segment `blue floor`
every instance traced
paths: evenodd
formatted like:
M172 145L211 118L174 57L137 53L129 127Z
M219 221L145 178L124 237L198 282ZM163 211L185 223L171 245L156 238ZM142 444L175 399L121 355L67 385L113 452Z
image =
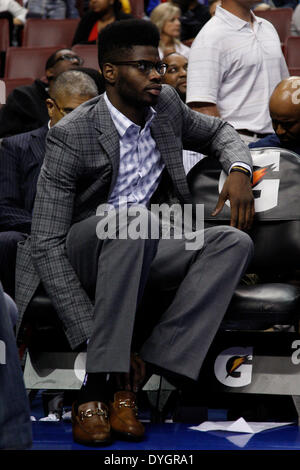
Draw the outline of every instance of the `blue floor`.
M146 434L145 440L139 443L134 443L118 440L108 447L99 447L98 449L104 451L143 451L147 452L157 450L181 451L185 450L196 451L233 451L237 450L254 451L300 451L300 427L294 424L254 434L238 434L221 431L207 432L201 432L189 429L194 424L172 423L154 424L145 422ZM74 450L79 451L98 450L94 447L87 447L73 443L71 421L49 422L38 421L44 414L41 401L40 391L31 403L31 414L38 420L32 422L33 432L33 451L65 451ZM208 409L208 421L226 421L228 411L224 409ZM149 419L146 412L141 418Z
M254 435L229 433L219 431L217 432L202 432L190 430L188 424L174 423L154 424L146 423L146 437L144 441L140 443L135 443L116 441L109 447L101 447L100 450L167 450L274 450L300 450L300 428L295 425L286 426L281 428L262 432ZM88 448L74 443L72 437L71 423L67 422L33 422L33 432L34 442L32 450L85 450Z

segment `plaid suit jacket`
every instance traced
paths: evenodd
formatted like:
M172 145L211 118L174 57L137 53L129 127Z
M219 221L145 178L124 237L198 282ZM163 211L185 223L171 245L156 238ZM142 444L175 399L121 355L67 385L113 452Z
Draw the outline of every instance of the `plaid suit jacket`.
M106 202L115 184L118 172L120 154L119 137L102 95L83 104L53 127L48 133L45 157L38 183L32 226L31 237L19 246L17 259L16 278L16 301L20 312L19 327L25 310L38 285L41 280L62 322L70 345L74 348L90 337L92 325L93 305L83 288L65 253L65 240L71 225L95 214L98 205ZM192 150L219 158L224 168L227 172L231 164L237 161L244 162L251 166L251 156L247 147L243 144L235 130L228 124L218 119L192 111L182 102L173 88L164 85L155 109L157 113L151 125L151 132L163 159L177 196L183 203L192 203L182 160L182 148Z

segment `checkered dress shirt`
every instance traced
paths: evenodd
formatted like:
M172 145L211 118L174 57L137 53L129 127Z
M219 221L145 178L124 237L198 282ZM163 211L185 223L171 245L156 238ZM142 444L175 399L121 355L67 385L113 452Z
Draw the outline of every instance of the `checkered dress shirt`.
M114 124L120 137L120 162L117 180L114 188L110 196L108 203L116 207L128 204L128 205L137 204L147 205L151 197L159 184L161 173L165 166L150 131L151 124L157 112L151 106L147 116L145 125L143 129L131 121L113 106L105 93L104 99L107 105Z

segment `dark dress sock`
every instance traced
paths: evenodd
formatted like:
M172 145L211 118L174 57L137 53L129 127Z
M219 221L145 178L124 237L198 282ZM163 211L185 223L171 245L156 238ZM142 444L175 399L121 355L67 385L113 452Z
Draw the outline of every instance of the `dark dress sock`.
M109 396L108 397L107 380L107 373L88 373L86 379L83 384L79 392L78 401L78 405L79 405L93 401L98 401L102 402L107 403Z

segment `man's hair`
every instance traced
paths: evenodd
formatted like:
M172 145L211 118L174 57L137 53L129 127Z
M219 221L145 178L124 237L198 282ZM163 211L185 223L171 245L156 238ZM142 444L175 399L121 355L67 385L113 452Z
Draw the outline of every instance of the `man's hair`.
M98 60L100 68L107 62L119 61L123 55L135 46L152 46L157 48L159 43L160 37L158 29L149 20L133 19L131 20L125 20L117 21L108 25L100 32L98 40Z
M63 72L58 75L53 82L51 86L51 97L55 97L67 94L68 95L89 96L94 97L99 94L97 86L94 80L85 72L71 69Z
M52 67L53 67L57 58L57 55L60 51L65 50L70 50L72 53L71 49L67 48L63 48L56 50L47 60L47 61L45 65L45 70L47 70Z

